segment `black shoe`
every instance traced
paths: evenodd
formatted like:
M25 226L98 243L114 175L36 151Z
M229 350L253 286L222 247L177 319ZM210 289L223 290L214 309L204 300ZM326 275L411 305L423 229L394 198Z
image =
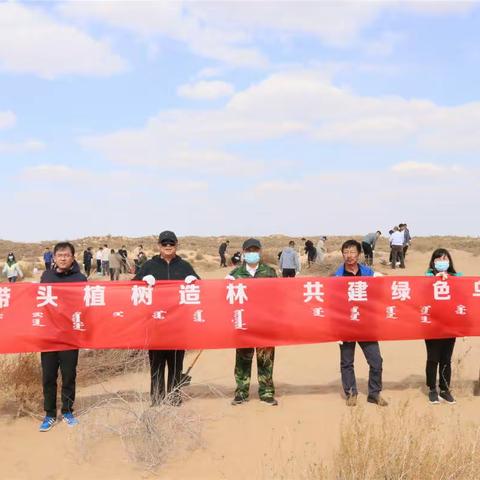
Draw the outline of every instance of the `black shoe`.
M451 394L449 390L444 390L446 391L440 391L439 398L447 403L451 404L455 404L457 402Z
M438 404L440 403L438 394L435 388L434 390L430 390L428 396L430 405L431 404Z
M353 394L347 394L346 397L346 405L350 407L353 407L357 405L357 394L355 393L351 393Z
M231 402L231 405L239 405L244 403L248 401L248 398L244 398L243 396L237 394Z
M388 402L379 394L374 396L369 395L367 398L367 402L375 404L382 407L387 406L388 406Z
M265 398L260 398L260 401L265 403L266 404L270 406L276 406L278 405L278 401L273 397L263 397Z

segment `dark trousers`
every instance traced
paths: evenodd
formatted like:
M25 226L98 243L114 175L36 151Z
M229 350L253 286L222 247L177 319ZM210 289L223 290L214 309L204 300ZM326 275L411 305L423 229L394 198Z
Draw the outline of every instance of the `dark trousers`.
M427 352L426 373L426 384L431 390L436 389L437 375L438 370L439 386L440 390L445 391L449 389L451 378L451 360L456 338L448 338L446 339L435 339L425 340Z
M407 245L406 244L403 248L403 252L404 258L406 257L409 246Z
M362 242L362 247L364 254L365 259L365 263L368 265L373 265L373 252L372 247L369 243L365 242Z
M50 270L51 268L51 262L45 262L45 270Z
M358 342L363 351L365 357L369 366L368 396L377 396L382 389L382 367L383 361L381 356L378 342ZM358 394L354 369L354 359L356 342L344 342L340 345L341 357L341 363L340 361L342 383L345 394Z
M78 361L78 350L67 350L69 351L47 352L41 352L42 377L44 400L44 408L47 416L56 418L57 414L57 407L56 403L57 397L57 383L58 371L60 367L62 381L61 397L62 405L61 414L72 412L75 398L76 376L76 369Z
M396 264L397 258L400 262L400 268L405 268L404 258L403 247L402 245L392 245L391 250L392 255L391 262L391 268L394 269L396 268Z
M98 259L96 261L96 269L97 273L101 273L102 271L102 261Z
M225 267L227 266L226 262L226 258L225 253L221 253L219 254L220 256L220 265L221 267Z
M167 393L171 392L180 385L183 367L183 363L185 352L184 350L149 350L149 356L151 376L151 385L150 394L153 403L157 403L164 399ZM165 367L168 366L167 388L165 388Z
M15 283L17 279L17 276L11 276L13 277L8 277L8 282L11 283Z
M87 277L90 276L91 270L91 263L85 263L84 265L85 273Z
M296 275L296 271L295 269L287 268L289 269L286 268L282 269L282 277L295 277Z
M120 269L116 268L110 268L109 270L110 276L110 280L113 281L118 281L119 279Z

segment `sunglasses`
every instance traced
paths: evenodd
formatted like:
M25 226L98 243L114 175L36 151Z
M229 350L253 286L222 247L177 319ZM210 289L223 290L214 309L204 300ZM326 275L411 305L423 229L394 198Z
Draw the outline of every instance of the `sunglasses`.
M176 245L175 242L169 241L162 241L161 244L161 246L165 246L163 247L170 246L174 246Z

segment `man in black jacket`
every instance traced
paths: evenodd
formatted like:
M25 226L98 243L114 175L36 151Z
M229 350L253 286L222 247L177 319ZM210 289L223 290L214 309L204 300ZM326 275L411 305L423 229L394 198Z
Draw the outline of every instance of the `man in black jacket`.
M83 253L83 261L85 273L87 277L89 277L91 272L92 261L93 255L91 251L91 247L88 247Z
M62 375L62 388L61 395L62 407L61 411L63 420L70 426L78 425L78 421L73 414L73 404L75 399L76 371L78 359L78 350L69 350L65 351L41 352L41 358L43 391L44 395L44 406L46 415L40 427L40 432L45 432L51 429L57 421L57 380L59 367ZM70 242L61 242L54 246L54 263L52 269L43 272L40 283L86 282L87 278L80 272L80 268L75 259L75 248Z
M184 280L188 284L200 278L191 265L176 254L178 239L173 231L162 231L159 236L159 250L160 254L147 261L135 276L133 280L143 280L153 287L156 280ZM182 401L179 389L183 367L183 362L185 350L149 350L149 356L151 375L151 388L150 392L153 406L158 404L165 399L167 393L169 402L174 405L180 405ZM167 388L165 388L165 365L168 366Z

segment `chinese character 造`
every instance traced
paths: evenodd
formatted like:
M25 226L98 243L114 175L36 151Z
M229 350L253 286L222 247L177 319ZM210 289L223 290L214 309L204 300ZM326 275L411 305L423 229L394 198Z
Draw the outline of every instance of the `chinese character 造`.
M450 291L450 287L446 281L441 281L439 280L433 284L434 290L434 299L437 300L450 300L451 298Z
M246 293L247 286L241 283L238 284L230 283L227 286L227 294L226 298L229 303L233 304L237 302L241 304L248 300Z
M132 291L131 296L132 305L137 306L142 303L146 305L152 305L152 294L153 290L151 286L142 286L134 285L131 290Z
M430 318L429 320L431 306L429 305L425 306L422 306L420 310L421 312L421 323L431 323Z
M200 304L200 285L190 284L181 284L179 292L180 294L180 300L179 304L189 305L193 305Z
M157 311L153 312L152 317L153 319L158 320L163 320L165 319L165 315L166 311L160 310L161 311Z
M74 312L72 315L72 322L73 330L80 331L85 331L84 324L82 320L81 319L81 312Z
M397 319L396 314L396 307L394 306L387 306L386 309L386 319Z
M243 314L244 310L243 309L239 309L234 311L234 315L232 321L236 330L247 330L246 323L245 325L245 321L243 318Z
M9 307L10 298L11 290L9 287L1 287L0 290L0 308L4 308Z
M411 293L411 289L408 281L393 281L391 288L392 296L392 300L398 300L403 301L411 299L410 295Z
M305 289L304 296L305 298L304 303L309 303L313 298L319 302L324 302L324 292L322 291L323 287L322 283L318 282L308 282L304 284L304 291Z
M316 307L312 309L312 313L314 317L324 317L325 312L324 308L320 307Z
M91 286L87 285L84 289L84 300L85 306L89 307L96 306L105 306L105 287L98 285Z
M37 307L43 307L47 305L51 305L56 307L58 306L56 302L58 299L58 297L53 295L52 286L39 286L37 293Z
M33 312L32 315L32 326L37 327L44 327L46 326L42 323L43 317L43 312Z
M352 282L348 282L348 301L368 301L367 294L367 290L368 286L367 282L363 281L356 281Z
M466 315L467 313L467 307L464 305L458 305L456 308L456 309L455 313L459 315Z
M193 315L193 321L197 323L204 323L205 321L205 320L202 315L203 314L203 310L199 309L201 310L195 310L195 311Z

